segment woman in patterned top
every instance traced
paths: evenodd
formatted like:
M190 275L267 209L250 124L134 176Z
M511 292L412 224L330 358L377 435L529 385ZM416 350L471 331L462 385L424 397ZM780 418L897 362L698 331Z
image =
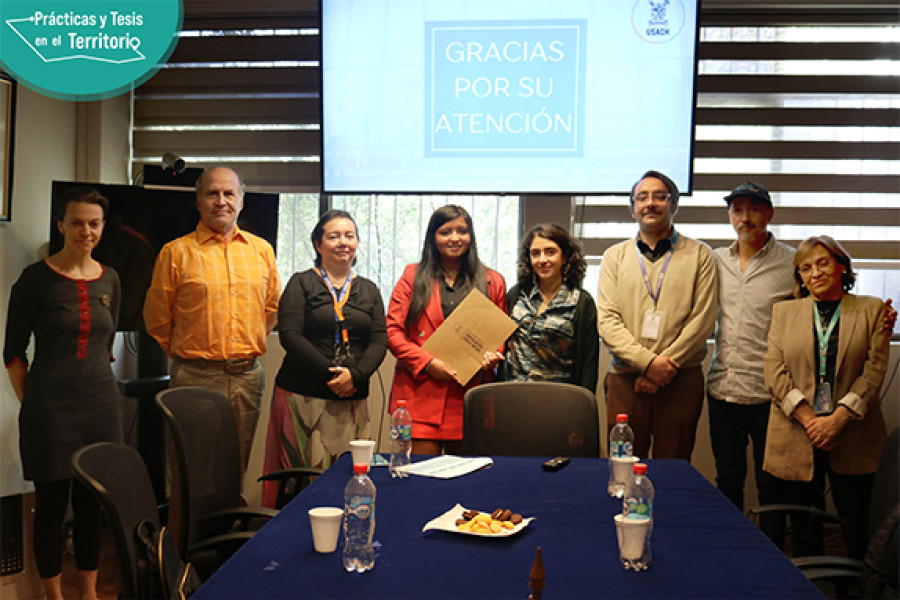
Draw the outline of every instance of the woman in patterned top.
M74 451L87 444L109 441L121 441L118 388L110 365L120 301L120 286L117 272L91 258L103 231L108 203L95 189L80 187L69 191L61 199L57 225L65 240L61 251L26 268L11 290L5 340L4 359L13 388L21 404L19 419L20 447L24 478L35 483L34 552L47 599L62 599L61 576L63 545L63 525L70 495L74 514L74 545L80 597L95 600L102 522L99 506L85 487L73 480L69 459ZM29 365L26 350L32 333L35 338L34 361Z
M557 381L580 385L595 393L598 378L599 342L596 305L590 294L580 286L584 277L586 265L579 243L564 229L554 224L540 224L531 229L522 242L518 262L518 282L508 293L509 315L519 325L508 342L506 361L506 378L515 381Z

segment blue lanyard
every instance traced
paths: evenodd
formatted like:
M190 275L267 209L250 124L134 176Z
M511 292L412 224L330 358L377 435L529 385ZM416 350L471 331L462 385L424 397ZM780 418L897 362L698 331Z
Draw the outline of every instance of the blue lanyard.
M653 300L655 309L661 290L662 284L672 257L674 253L675 245L678 239L678 233L673 231L670 250L667 252L666 259L662 267L658 281L656 291L653 290L647 270L644 258L637 245L634 246L638 256L639 263L642 273L644 282L649 295Z
M343 313L343 307L347 300L351 286L351 282L353 278L352 272L348 274L340 291L337 291L331 282L324 268L322 269L317 269L333 299L333 303L335 318L338 327L335 331L335 345L340 344L342 337L345 344L349 342L349 337L345 327L342 325L345 319Z

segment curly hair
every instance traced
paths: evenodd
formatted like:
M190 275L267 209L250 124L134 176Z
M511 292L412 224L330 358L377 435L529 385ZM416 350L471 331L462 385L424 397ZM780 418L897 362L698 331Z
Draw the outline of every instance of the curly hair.
M539 237L553 242L558 245L563 255L562 276L565 283L574 288L580 287L586 273L586 263L580 243L563 228L555 224L544 223L534 226L524 237L521 245L517 262L517 279L520 289L525 290L536 281L536 276L530 260L530 247L535 237Z

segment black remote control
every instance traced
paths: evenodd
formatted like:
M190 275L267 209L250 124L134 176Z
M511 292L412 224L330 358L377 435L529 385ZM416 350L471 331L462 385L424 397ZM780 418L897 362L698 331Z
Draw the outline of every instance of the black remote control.
M542 463L542 468L547 471L558 471L569 463L570 459L566 457L559 456L548 460Z

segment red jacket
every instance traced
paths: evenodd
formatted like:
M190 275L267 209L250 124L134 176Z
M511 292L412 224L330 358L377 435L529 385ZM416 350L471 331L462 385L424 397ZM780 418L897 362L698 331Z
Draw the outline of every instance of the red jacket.
M413 437L423 439L462 439L462 415L463 397L466 390L482 382L493 380L493 374L486 374L484 380L477 374L465 388L452 380L437 380L424 373L425 368L433 356L420 348L444 320L441 308L439 285L435 282L430 300L414 327L412 340L406 335L405 322L409 309L417 264L411 264L406 267L391 296L387 313L387 332L389 349L397 360L390 397L390 413L395 409L397 399L405 399L413 420ZM502 310L507 313L504 278L497 272L486 268L487 297Z

